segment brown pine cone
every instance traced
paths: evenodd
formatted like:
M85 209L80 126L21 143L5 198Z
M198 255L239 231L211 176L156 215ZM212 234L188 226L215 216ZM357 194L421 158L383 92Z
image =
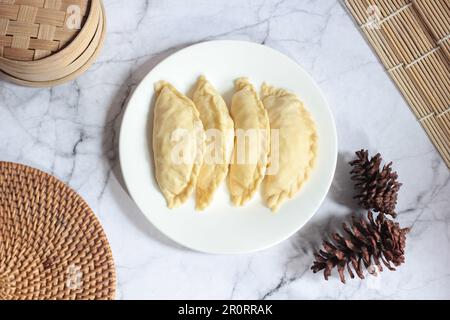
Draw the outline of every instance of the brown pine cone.
M323 250L319 250L315 255L315 260L311 268L314 273L324 270L324 276L327 281L333 268L337 267L341 282L345 283L345 278L344 274L346 266L349 274L353 280L354 276L353 269L360 279L364 279L363 270L363 266L372 274L376 272L373 267L377 266L380 273L383 269L381 262L390 270L394 271L396 267L401 265L405 260L404 254L406 238L406 233L410 230L407 228L401 229L399 224L387 218L382 214L378 214L377 219L374 220L372 212L368 211L368 221L362 217L358 219L354 215L352 218L352 226L347 226L344 222L343 227L346 237L344 237L337 233L331 234L332 241L323 241Z
M369 160L367 150L361 150L356 153L357 159L349 163L353 168L350 173L352 176L352 180L356 182L354 187L358 194L353 198L358 199L358 204L365 209L372 210L376 212L381 212L396 217L395 209L397 202L398 192L402 184L397 181L398 177L397 173L392 171L392 162L386 165L381 168L381 163L382 159L379 153Z

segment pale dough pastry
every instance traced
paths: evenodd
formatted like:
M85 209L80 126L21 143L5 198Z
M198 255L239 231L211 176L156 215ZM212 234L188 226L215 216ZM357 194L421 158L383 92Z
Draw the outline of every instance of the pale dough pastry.
M282 89L279 89L263 84L262 91L262 101L269 114L271 130L279 129L277 168L271 173L275 154L275 150L272 150L268 169L268 173L263 182L262 192L263 198L268 207L275 211L277 211L282 203L286 200L293 197L297 193L308 178L316 160L318 139L316 126L311 116L297 96Z
M246 78L236 79L235 88L235 92L232 99L231 111L231 115L235 123L235 127L236 135L232 161L230 168L228 183L231 196L231 200L234 205L241 206L246 202L252 198L264 178L266 170L270 145L270 131L268 115L252 84ZM249 135L243 139L243 135Z
M153 148L156 178L162 192L166 199L168 208L174 208L179 206L185 202L194 190L203 159L204 143L204 134L198 111L191 100L179 92L170 84L164 81L161 81L155 84L155 90L157 98L154 110ZM182 151L179 152L180 147Z
M196 193L196 210L203 210L210 204L217 188L227 175L234 142L234 124L231 118L225 101L212 85L209 83L203 75L198 80L196 87L193 94L193 100L199 112L206 134L206 148L204 158L204 162L197 180Z

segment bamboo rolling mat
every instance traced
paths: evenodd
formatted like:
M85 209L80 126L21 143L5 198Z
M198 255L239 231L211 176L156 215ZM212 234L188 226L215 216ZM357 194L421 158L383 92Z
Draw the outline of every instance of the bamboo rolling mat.
M390 76L398 87L415 115L442 156L446 164L450 169L450 0L345 0L345 4L388 72Z

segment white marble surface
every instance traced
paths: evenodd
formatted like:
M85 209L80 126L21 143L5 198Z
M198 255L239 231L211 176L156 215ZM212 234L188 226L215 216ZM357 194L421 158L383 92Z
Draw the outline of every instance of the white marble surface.
M450 298L450 173L389 78L341 5L333 0L310 1L284 0L197 0L193 1L171 0L104 0L108 19L108 32L105 47L97 63L83 76L74 82L51 89L31 89L0 82L0 160L10 160L33 165L57 176L81 193L93 208L104 227L112 247L117 267L119 299L181 298L323 299ZM128 96L143 76L159 61L177 50L191 44L212 39L244 39L266 44L288 55L300 63L318 82L326 94L336 119L339 137L339 160L335 181L325 202L312 220L291 239L271 249L255 254L235 256L212 256L189 251L173 243L158 232L142 215L122 187L117 152L118 129ZM399 220L403 226L413 226L407 242L407 262L395 272L386 271L382 276L364 281L354 280L342 286L335 273L329 282L324 281L322 275L310 273L313 249L317 248L324 232L347 216L353 206L346 165L353 151L362 147L384 154L384 158L393 160L404 186L401 191L399 205Z

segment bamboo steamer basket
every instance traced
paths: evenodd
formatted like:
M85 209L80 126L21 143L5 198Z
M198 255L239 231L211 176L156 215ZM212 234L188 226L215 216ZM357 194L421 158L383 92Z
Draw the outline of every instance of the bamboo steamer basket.
M384 65L388 73L403 95L410 108L449 168L450 168L450 23L450 1L443 0L345 0L346 6L364 35Z
M12 82L22 85L36 87L45 87L57 85L71 80L84 73L95 60L101 49L104 41L106 29L106 23L103 4L101 0L0 0L0 76ZM77 27L71 24L75 18L80 19Z

